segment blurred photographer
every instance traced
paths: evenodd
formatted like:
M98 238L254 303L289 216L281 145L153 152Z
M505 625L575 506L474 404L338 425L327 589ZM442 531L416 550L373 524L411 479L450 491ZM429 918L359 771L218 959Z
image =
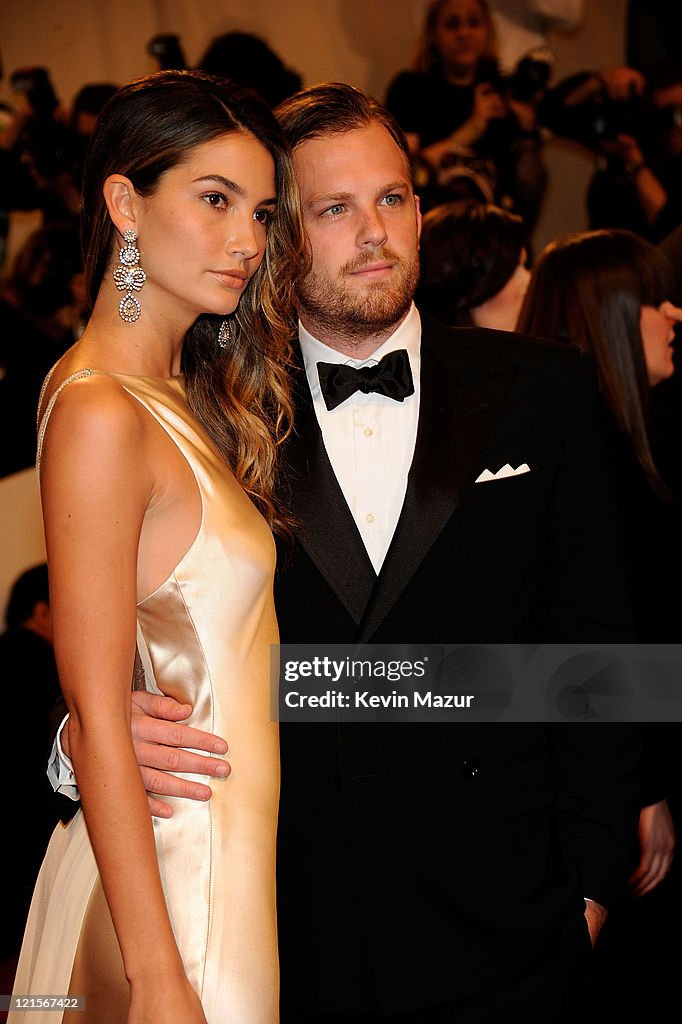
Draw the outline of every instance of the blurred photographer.
M148 41L147 48L147 53L157 61L159 70L186 70L187 66L183 50L179 38L176 34L157 34Z
M67 114L62 110L48 71L42 67L22 67L12 72L9 79L13 100L13 109L10 122L3 134L2 144L12 159L24 167L33 185L33 205L42 209L45 222L75 219L79 211L79 197L75 171L78 161L78 150L75 134L67 122ZM27 208L25 196L9 197L7 208Z
M680 158L675 156L676 140L680 133L676 130L675 118L682 102L682 83L679 70L674 69L672 86L652 88L639 71L631 67L617 66L598 72L585 71L565 79L547 93L540 106L539 118L555 135L575 141L589 149L595 156L595 169L587 189L586 202L590 229L610 227L632 230L653 242L658 242L680 222ZM679 95L674 90L675 79L678 83Z
M434 0L428 7L412 70L402 71L391 81L385 102L407 135L413 157L417 187L425 208L466 196L498 204L521 215L531 230L540 210L546 178L535 112L541 90L523 79L532 70L527 62L515 83L501 73L496 57L496 38L487 0Z

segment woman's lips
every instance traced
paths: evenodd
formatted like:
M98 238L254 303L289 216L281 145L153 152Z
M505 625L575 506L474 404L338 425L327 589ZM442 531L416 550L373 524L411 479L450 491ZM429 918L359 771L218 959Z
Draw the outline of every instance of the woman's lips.
M233 270L225 270L211 271L214 277L222 284L229 288L239 290L243 289L248 277L245 271L235 269Z

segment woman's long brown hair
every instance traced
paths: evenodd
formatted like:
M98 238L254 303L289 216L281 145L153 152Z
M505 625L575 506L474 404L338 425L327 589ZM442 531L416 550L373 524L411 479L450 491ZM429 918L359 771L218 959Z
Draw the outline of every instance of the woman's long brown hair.
M249 132L273 155L278 202L268 233L264 259L248 285L231 322L230 340L224 349L216 345L220 317L201 316L187 332L182 356L188 402L243 487L275 531L287 534L287 514L275 505L276 447L287 436L292 419L289 373L294 326L293 285L306 260L297 188L287 143L272 111L257 95L221 78L198 71L160 71L126 85L111 98L101 113L89 145L84 174L81 226L88 300L92 307L115 250L115 232L102 195L102 184L112 172L127 176L140 196L152 196L163 174L181 162L197 146L234 131Z

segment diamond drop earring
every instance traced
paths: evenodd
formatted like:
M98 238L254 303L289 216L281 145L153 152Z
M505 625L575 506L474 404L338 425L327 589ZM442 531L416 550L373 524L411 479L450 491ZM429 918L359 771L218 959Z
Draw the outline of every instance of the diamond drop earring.
M119 315L124 322L133 323L139 318L141 310L140 302L133 292L140 291L146 280L146 274L139 265L140 254L135 245L138 236L134 230L129 229L124 232L123 237L125 244L119 251L119 265L113 270L113 278L117 288L125 293L119 304Z
M230 341L231 335L231 325L228 317L222 320L219 330L217 339L218 345L221 349L225 349Z

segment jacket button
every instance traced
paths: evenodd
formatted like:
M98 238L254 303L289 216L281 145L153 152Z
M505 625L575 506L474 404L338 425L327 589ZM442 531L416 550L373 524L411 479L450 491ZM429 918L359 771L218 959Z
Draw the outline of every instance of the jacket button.
M462 773L466 776L477 777L480 772L480 765L476 758L467 758L462 761L461 766Z

